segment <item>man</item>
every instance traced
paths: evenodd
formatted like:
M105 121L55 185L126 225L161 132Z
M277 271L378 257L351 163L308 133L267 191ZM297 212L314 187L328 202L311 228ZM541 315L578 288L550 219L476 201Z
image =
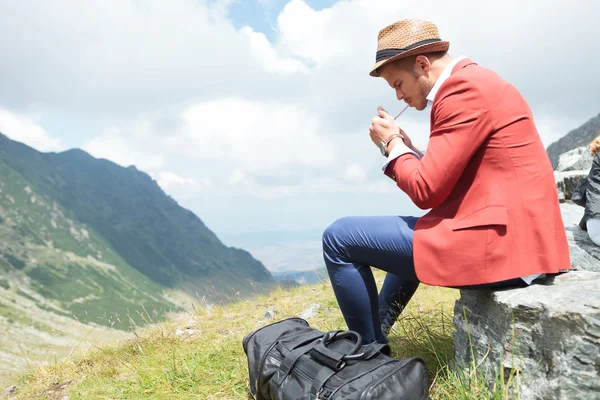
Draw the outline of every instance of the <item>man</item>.
M364 344L376 341L385 344L387 333L421 282L436 286L482 289L525 286L540 277L570 269L569 251L551 165L537 131L528 105L516 89L493 72L464 57L452 59L448 54L449 43L440 39L436 25L426 21L402 20L379 31L376 63L369 75L383 78L395 91L398 99L419 110L430 109L430 135L426 154L419 152L389 114L380 107L370 126L370 137L387 158L383 170L418 207L431 210L420 218L405 216L347 217L334 222L323 234L323 253L334 291L348 327L362 334ZM379 295L369 266L388 271Z

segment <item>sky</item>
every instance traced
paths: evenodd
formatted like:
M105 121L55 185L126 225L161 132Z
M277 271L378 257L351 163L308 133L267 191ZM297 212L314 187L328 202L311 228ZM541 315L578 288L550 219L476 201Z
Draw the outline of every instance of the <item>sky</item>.
M367 75L375 59L378 30L403 18L427 19L438 26L442 39L451 41L450 56L464 55L514 84L528 100L545 147L600 112L600 56L598 52L600 2L595 0L508 0L494 3L474 0L435 1L389 0L69 0L0 0L0 132L46 153L81 148L97 158L105 158L123 166L133 165L152 176L180 205L193 211L217 234L269 231L321 230L345 215L423 215L380 169L384 159L368 137L368 126L379 104L394 114L404 107L384 80ZM426 149L429 130L429 113L409 109L397 121L419 148Z

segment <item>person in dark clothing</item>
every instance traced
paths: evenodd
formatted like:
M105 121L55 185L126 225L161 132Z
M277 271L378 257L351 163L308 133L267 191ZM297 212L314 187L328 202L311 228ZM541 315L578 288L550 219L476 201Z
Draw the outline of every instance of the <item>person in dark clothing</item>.
M596 245L600 246L600 135L590 145L592 156L594 156L591 169L587 177L587 181L585 185L580 185L579 191L586 191L580 195L584 200L584 205L585 209L584 214L579 224L582 229L587 231L590 238Z

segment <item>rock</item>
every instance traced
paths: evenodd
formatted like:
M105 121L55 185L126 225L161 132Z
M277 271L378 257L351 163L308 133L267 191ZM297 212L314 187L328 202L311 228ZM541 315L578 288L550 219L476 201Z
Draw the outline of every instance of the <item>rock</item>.
M471 361L470 339L472 343L475 365L481 362L479 368L491 388L494 384L502 366L505 378L512 369L518 372L517 382L522 400L535 399L598 399L600 391L600 273L588 271L574 271L545 279L525 288L492 291L486 290L463 290L455 305L454 323L456 330L454 337L456 364L468 369Z
M264 318L269 319L273 319L276 313L276 311L274 310L267 310L264 315Z
M583 270L600 272L600 247L591 241L586 231L582 230L578 224L584 212L584 208L571 203L564 203L560 205L567 236L571 261L572 270Z
M570 200L575 189L578 183L581 178L588 175L589 171L569 171L567 172L554 172L555 180L557 186L557 190L559 194L559 198L561 197L565 200Z
M593 158L591 154L589 146L582 146L569 151L564 153L559 156L559 163L557 167L556 166L556 171L562 172L565 171L571 171L584 170L588 171L591 169Z
M560 203L562 203L566 201L565 195L561 188L558 187L558 185L557 184L558 197Z
M312 318L318 310L320 307L320 305L316 303L313 303L310 308L309 308L305 310L300 314L300 318L307 319Z
M184 335L189 336L190 336L194 335L196 331L195 330L190 328L186 328L185 330L177 329L176 332L176 336L179 337Z
M5 396L10 396L14 394L17 390L17 387L14 385L12 385L5 388L4 393Z

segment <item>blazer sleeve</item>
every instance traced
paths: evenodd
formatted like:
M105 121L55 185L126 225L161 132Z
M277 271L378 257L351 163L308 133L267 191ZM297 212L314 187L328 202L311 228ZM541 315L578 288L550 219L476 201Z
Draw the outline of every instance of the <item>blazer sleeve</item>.
M463 77L450 77L437 95L439 100L432 110L433 116L430 137L426 155L420 160L412 155L404 154L388 167L386 174L393 174L398 187L405 192L420 209L432 208L442 203L451 192L469 161L491 133L492 129L489 114L480 92Z

